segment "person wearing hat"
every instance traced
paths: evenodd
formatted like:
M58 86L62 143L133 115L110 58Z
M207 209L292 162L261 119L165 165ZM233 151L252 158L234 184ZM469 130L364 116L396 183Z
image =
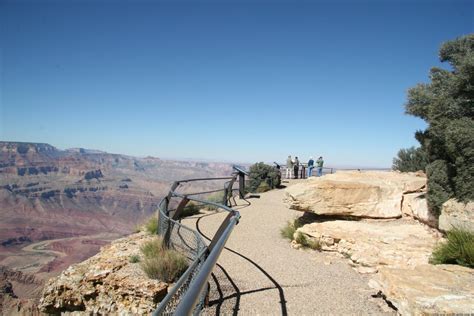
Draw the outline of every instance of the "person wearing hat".
M308 178L312 176L312 171L314 167L314 162L313 157L310 157L309 161L308 162Z

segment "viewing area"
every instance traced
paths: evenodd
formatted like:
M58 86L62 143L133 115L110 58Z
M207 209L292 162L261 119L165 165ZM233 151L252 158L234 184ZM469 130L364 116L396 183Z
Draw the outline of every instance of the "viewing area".
M245 199L245 178L248 174L243 168L235 167L234 172L230 177L177 181L173 185L168 195L159 205L159 234L163 236L168 246L185 254L191 263L186 271L171 289L153 315L187 315L191 314L214 315L228 314L261 315L365 314L381 313L376 303L366 299L370 290L367 286L367 280L352 270L342 258L328 256L316 251L297 250L291 247L289 241L280 237L280 229L302 213L289 209L284 203L284 190L277 189L262 193L258 199ZM199 214L179 219L179 215L189 203L195 203L203 209ZM193 182L206 181L214 187L221 185L222 189L199 192L192 192ZM283 186L290 186L305 180L283 180ZM224 194L219 202L213 202L217 193Z

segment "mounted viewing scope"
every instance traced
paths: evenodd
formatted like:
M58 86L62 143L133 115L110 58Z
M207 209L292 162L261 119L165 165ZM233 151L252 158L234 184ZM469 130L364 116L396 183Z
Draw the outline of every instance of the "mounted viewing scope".
M239 197L242 199L244 199L245 193L245 178L246 174L248 177L249 175L250 174L241 167L236 165L233 165L233 168L238 175L239 179Z

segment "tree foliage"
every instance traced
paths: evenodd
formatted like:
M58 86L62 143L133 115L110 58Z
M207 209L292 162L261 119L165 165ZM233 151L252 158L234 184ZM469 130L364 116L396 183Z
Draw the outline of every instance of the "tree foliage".
M430 83L419 84L408 90L408 99L405 112L423 119L428 123L428 128L424 131L418 131L415 135L416 139L421 143L422 149L426 154L428 164L426 169L428 178L428 202L432 210L439 214L442 203L448 199L454 197L461 201L474 200L474 138L474 33L445 43L441 47L439 54L441 62L447 62L450 66L450 70L435 67L430 70Z
M264 192L277 187L280 185L281 179L278 170L275 168L262 162L260 162L253 165L249 168L249 192Z
M412 147L407 149L401 149L393 160L393 164L392 169L394 170L398 170L402 172L413 172L421 170L424 171L426 167L427 163L427 159L425 151L420 147L416 148Z

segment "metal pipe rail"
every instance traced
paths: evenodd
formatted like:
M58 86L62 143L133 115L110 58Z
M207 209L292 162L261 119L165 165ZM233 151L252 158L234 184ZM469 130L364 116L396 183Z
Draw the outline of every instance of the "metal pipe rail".
M217 241L215 245L210 252L201 270L189 288L182 300L182 303L177 308L175 314L178 315L190 315L198 301L200 294L204 290L211 273L233 229L238 222L238 217L234 215L225 229L221 236Z
M159 304L153 315L187 315L199 313L203 305L207 287L207 282L221 252L233 229L240 219L240 213L227 205L230 201L229 194L232 195L233 190L232 186L239 176L239 182L243 180L243 169L234 168L235 172L229 177L188 179L174 182L167 196L161 200L158 206L159 222L159 234L164 236L164 244L185 254L192 262L167 295ZM227 212L227 216L221 224L208 246L199 233L185 226L178 221L179 215L191 200L202 205L208 205ZM214 181L217 180L229 180L221 191L225 191L222 204L195 197L195 195L215 192L218 190L189 193L177 193L180 184L199 181ZM172 198L182 199L175 210L168 209Z
M303 179L307 178L306 171L307 167L308 169L308 164L306 163L299 163L299 173L298 177L301 179ZM330 173L330 174L334 173L336 169L334 168L327 167L323 167L322 169L324 174ZM282 179L284 175L282 171L287 169L287 165L286 164L282 164L278 166L280 166L280 169L282 173ZM323 171L328 170L330 171L325 172ZM315 166L314 168L316 169L317 167ZM293 172L293 168L291 171Z

